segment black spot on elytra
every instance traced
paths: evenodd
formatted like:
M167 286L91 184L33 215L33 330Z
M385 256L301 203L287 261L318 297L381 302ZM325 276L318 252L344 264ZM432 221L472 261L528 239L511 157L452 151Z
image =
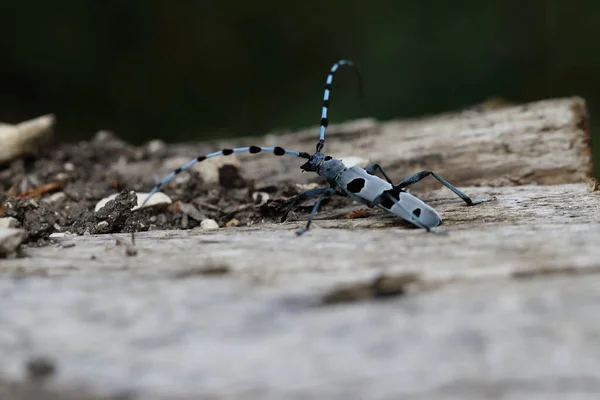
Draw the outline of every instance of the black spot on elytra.
M328 119L326 118L322 118L320 124L322 125L320 126L327 127L328 125Z
M401 193L393 189L385 190L382 194L382 199L381 204L383 207L387 209L391 209L395 203L399 200L400 194Z
M222 154L226 156L229 155L233 154L233 150L231 149L223 149L222 152Z
M254 154L259 153L263 150L260 147L256 146L250 146L249 149L249 153Z
M174 170L174 174L176 174L176 175L180 173L181 171L182 173L182 168L181 167Z
M285 154L285 150L281 147L274 147L273 153L277 156L281 156Z
M324 100L323 103L323 107L328 108L329 106L329 100Z
M363 178L356 178L348 183L346 187L347 190L352 193L357 193L361 191L364 187L365 183L365 179Z
M413 214L417 217L420 217L421 213L421 209L419 208L415 208L417 209L413 210Z
M205 160L206 160L206 156L200 156L198 157L197 158L197 162L201 162Z
M332 157L330 156L326 156L324 159L324 161L328 161L332 159Z

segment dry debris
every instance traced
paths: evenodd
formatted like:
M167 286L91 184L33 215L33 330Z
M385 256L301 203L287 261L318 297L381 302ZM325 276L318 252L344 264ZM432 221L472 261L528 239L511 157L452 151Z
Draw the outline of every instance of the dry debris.
M90 141L63 144L40 149L34 157L14 159L0 167L0 217L10 217L25 230L24 243L31 245L46 245L52 233L68 233L81 235L132 232L159 229L187 229L200 228L205 230L248 225L278 217L277 211L286 204L289 198L299 192L299 188L285 185L254 188L254 183L244 177L235 158L221 160L213 166L215 171L197 168L180 175L152 198L147 207L140 209L139 205L156 182L156 178L166 174L165 166L176 165L198 151L180 146L169 146L153 141L138 147L128 144L109 132L101 131Z

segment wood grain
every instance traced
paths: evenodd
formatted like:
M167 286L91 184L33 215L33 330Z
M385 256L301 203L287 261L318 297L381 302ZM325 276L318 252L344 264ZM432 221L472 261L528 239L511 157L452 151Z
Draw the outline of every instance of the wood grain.
M600 328L597 307L600 297L600 194L596 184L587 184L593 169L584 100L572 97L483 112L467 111L410 121L357 121L330 127L326 150L334 156L359 156L380 164L397 179L421 169L433 169L475 198L495 194L498 200L469 208L432 178L414 187L414 192L441 212L445 234L433 235L410 227L388 214L351 203L318 217L314 229L299 239L293 232L304 223L306 215L295 214L284 224L265 223L210 231L156 231L136 234L134 253L129 235L62 237L49 247L25 249L21 258L0 260L0 374L5 381L25 382L24 366L31 357L44 356L54 360L58 372L48 385L57 391L83 386L100 395L132 394L137 398L461 399L563 399L575 394L590 398L600 397L600 354L597 344ZM295 158L241 155L245 175L267 183L312 181L315 175L300 173ZM235 142L278 145L300 150L313 150L316 129ZM188 147L191 155L201 148L231 146L230 141Z

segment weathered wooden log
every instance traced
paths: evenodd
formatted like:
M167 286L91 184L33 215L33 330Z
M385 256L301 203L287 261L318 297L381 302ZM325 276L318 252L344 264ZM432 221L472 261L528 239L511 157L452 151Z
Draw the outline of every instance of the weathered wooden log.
M335 157L360 157L366 159L363 164L380 163L389 176L399 180L417 171L426 169L435 171L457 185L470 186L488 185L501 186L534 183L540 184L581 183L593 176L590 135L584 99L574 98L545 101L484 112L469 111L407 121L378 122L373 120L361 120L333 126L327 132L325 152ZM299 174L299 160L275 158L264 156L242 156L244 169L248 175L260 181L278 180L293 181L315 180L311 174ZM313 151L318 138L318 128L268 137L266 142L259 138L230 141L221 144L227 146L243 143L278 145L301 151ZM435 187L435 183L426 182L418 186L423 189Z
M47 383L53 390L82 386L104 395L132 393L142 398L274 398L333 399L446 398L561 399L573 394L596 396L600 393L597 304L600 300L600 195L597 185L585 185L592 172L589 133L581 98L548 101L482 113L472 111L412 121L361 121L332 127L325 149L333 155L364 157L382 164L390 175L400 178L421 169L433 169L474 197L495 194L498 200L469 208L432 178L414 190L441 213L447 234L432 236L378 210L358 212L355 204L320 215L313 230L299 239L293 232L305 222L300 214L283 224L266 223L214 231L156 231L136 234L134 246L129 235L61 237L51 246L23 250L26 257L0 260L0 375L6 381L27 382L27 361L40 355L53 361L56 370ZM300 174L294 158L241 156L246 173L266 182L313 180L310 174ZM315 129L251 141L311 151L316 137Z

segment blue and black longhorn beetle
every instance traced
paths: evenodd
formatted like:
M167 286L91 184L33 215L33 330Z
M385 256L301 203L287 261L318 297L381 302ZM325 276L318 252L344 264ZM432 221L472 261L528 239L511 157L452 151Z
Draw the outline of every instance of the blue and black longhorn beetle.
M300 168L304 171L314 172L326 179L331 187L311 189L299 195L293 199L282 217L281 222L286 220L288 214L297 202L313 196L318 197L309 216L306 226L297 231L298 236L304 234L309 228L318 210L323 199L336 195L347 196L369 207L378 207L392 213L429 232L435 232L432 228L441 224L442 219L432 207L405 191L406 187L419 181L430 175L456 194L469 206L493 200L494 196L473 200L434 172L426 170L413 174L394 185L388 176L378 164L374 164L364 169L358 166L346 167L342 161L322 153L325 142L325 131L328 125L327 114L333 76L341 66L354 66L353 62L341 59L332 66L326 80L321 116L319 140L314 154L289 150L279 147L264 147L254 146L226 149L197 157L168 175L154 187L142 204L142 207L151 196L178 174L195 164L214 157L230 155L234 153L247 152L254 154L270 152L277 156L290 155L308 160ZM374 175L378 170L386 180ZM359 83L362 89L362 81L357 69Z

